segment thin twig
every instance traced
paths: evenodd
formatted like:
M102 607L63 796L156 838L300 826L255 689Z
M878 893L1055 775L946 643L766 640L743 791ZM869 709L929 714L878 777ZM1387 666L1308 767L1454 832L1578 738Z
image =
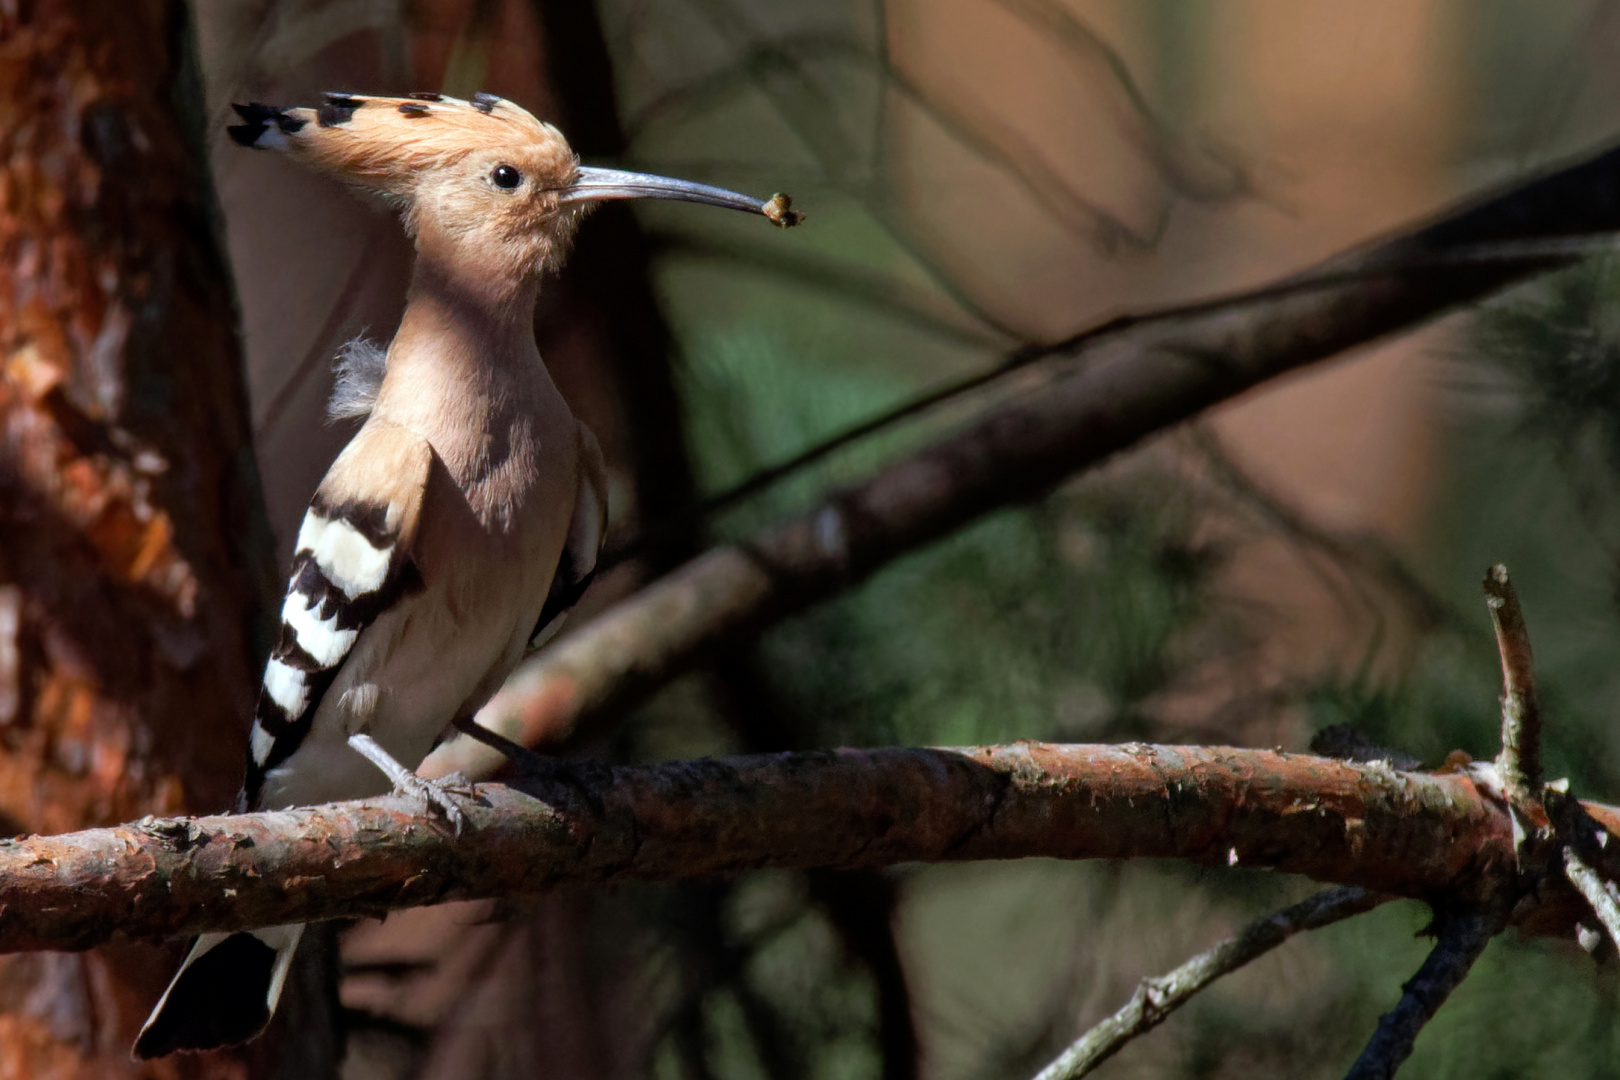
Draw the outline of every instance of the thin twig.
M1147 228L1137 227L1069 184L1041 155L1038 146L1019 138L1012 128L982 110L969 114L966 101L948 102L891 65L883 65L859 42L843 34L810 33L763 39L734 8L717 2L700 5L711 26L739 50L738 59L724 68L666 92L634 118L632 131L644 130L651 113L675 107L687 111L704 104L734 99L735 88L746 83L758 91L831 176L847 175L851 165L867 157L837 121L837 111L811 65L831 59L841 60L876 76L882 86L991 168L1003 174L1052 219L1080 240L1103 250L1120 247L1143 251L1154 248L1170 218L1170 204L1163 199ZM910 248L915 242L901 220L891 212L893 200L878 195L882 184L874 183L862 205L895 240ZM1167 177L1172 188L1181 189L1173 177ZM1166 155L1155 153L1155 163L1161 163ZM973 304L975 314L989 314Z
M1385 895L1354 887L1330 890L1252 922L1238 935L1223 941L1164 976L1144 979L1129 1003L1084 1034L1036 1076L1036 1080L1075 1080L1088 1074L1134 1038L1151 1030L1205 987L1281 945L1298 931L1316 929L1368 911L1390 898Z
M1565 875L1587 901L1604 926L1612 942L1620 949L1620 906L1601 875L1577 856L1572 847L1565 847L1564 852Z
M1389 1080L1410 1055L1419 1033L1463 979L1501 926L1500 919L1482 908L1471 908L1436 918L1440 925L1436 945L1412 979L1404 985L1402 998L1394 1010L1381 1016L1377 1030L1346 1076L1346 1080Z
M765 40L747 21L742 13L723 3L706 2L700 8L712 27L745 54L735 71L740 78L752 83L820 164L828 177L843 177L849 165L866 157L837 120L839 109L805 67L804 47L870 60L871 53L839 35L811 35L795 47L788 38ZM880 184L867 183L859 200L863 209L924 273L964 311L987 327L1011 339L1020 334L977 301L941 263L904 220L894 199L883 195ZM890 65L877 70L886 89L892 89L931 116L937 103ZM966 144L992 164L1003 164L1005 157L994 143ZM954 117L934 117L947 131L964 132ZM1023 184L1028 178L1013 165L1012 178Z
M997 4L1049 41L1064 47L1079 71L1088 63L1100 63L1124 98L1129 117L1136 121L1133 141L1140 145L1159 168L1162 181L1177 194L1190 200L1214 201L1252 192L1252 181L1243 168L1209 145L1196 146L1183 136L1152 105L1123 55L1075 14L1068 5L1050 0L996 0ZM1206 158L1209 166L1200 171L1191 163L1196 154ZM1209 180L1210 174L1223 174L1220 180Z
M1505 566L1499 564L1487 570L1483 585L1498 644L1504 683L1502 699L1502 749L1496 761L1507 795L1517 806L1539 801L1542 773L1540 749L1541 719L1537 700L1532 651L1522 610Z
M1461 612L1448 600L1439 595L1375 532L1337 531L1318 524L1262 484L1233 458L1212 425L1200 422L1189 428L1194 447L1203 454L1216 482L1260 517L1262 523L1303 549L1319 551L1329 563L1340 568L1348 579L1358 574L1382 585L1387 594L1405 607L1419 628L1472 632ZM1378 625L1382 623L1384 603L1358 590L1354 595L1342 592L1328 571L1314 560L1326 588L1332 590L1348 614L1357 605Z

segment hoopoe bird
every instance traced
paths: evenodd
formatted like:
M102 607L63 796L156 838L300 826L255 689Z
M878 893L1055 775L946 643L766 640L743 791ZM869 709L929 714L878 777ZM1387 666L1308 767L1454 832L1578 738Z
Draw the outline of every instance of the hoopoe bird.
M401 99L329 93L318 109L234 105L242 121L228 132L242 146L279 151L383 198L399 209L417 252L405 313L383 360L351 350L341 371L332 411L365 420L321 482L299 530L277 643L263 673L238 811L265 810L402 791L439 810L459 831L463 817L447 787L413 773L448 726L476 734L472 718L528 650L551 636L590 581L607 526L604 466L595 438L571 413L539 357L531 323L543 274L560 266L583 214L600 200L635 198L679 199L762 214L784 228L800 220L783 195L764 202L723 189L661 177L582 166L558 130L505 99L479 93L468 102L428 93ZM133 1052L142 1059L244 1042L264 1030L276 1008L302 926L200 935L137 1039Z

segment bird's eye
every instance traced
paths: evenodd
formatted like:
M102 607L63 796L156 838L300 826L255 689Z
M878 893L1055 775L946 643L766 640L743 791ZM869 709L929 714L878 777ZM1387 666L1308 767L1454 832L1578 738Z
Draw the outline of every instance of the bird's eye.
M510 190L517 188L523 181L523 176L519 170L509 165L502 164L496 167L492 175L493 182L499 189Z

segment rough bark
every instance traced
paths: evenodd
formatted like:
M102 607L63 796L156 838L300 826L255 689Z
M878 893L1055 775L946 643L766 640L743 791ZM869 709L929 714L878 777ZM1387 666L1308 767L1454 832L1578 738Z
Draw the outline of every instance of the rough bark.
M176 0L115 4L44 0L0 9L0 459L0 829L50 831L228 805L238 785L270 567L233 322L233 297L212 226L214 213L200 148L201 100L186 7ZM0 1061L8 1074L50 1077L135 1075L128 1044L167 975L166 954L129 946L89 956L25 958L0 964ZM202 1056L177 1067L176 1076L241 1069L230 1058Z
M465 803L469 827L459 838L398 800L384 799L244 816L148 821L108 829L0 842L0 951L88 948L120 938L379 914L391 909L458 899L544 893L564 885L712 877L765 867L846 869L923 862L1024 858L1183 858L1207 865L1265 867L1402 896L1466 903L1498 897L1517 875L1513 825L1506 805L1463 772L1427 774L1309 756L1224 748L1019 744L985 748L837 750L623 767L553 761L515 786L483 785ZM1573 890L1552 885L1519 915L1570 933L1583 903ZM1587 806L1607 828L1617 826L1616 810Z

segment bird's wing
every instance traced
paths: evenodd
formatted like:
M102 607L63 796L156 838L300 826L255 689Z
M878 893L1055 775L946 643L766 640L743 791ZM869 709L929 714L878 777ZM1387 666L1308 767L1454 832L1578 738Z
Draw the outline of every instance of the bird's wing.
M566 541L549 592L530 639L529 650L538 649L559 632L568 614L589 586L596 572L599 555L606 539L608 506L606 471L601 451L594 435L583 423L577 423L579 480L576 499Z
M307 735L317 709L360 634L387 608L422 585L411 551L433 458L428 442L397 424L370 419L336 460L319 487L299 531L277 642L266 667L251 734L243 808L255 806L267 772L289 758Z

